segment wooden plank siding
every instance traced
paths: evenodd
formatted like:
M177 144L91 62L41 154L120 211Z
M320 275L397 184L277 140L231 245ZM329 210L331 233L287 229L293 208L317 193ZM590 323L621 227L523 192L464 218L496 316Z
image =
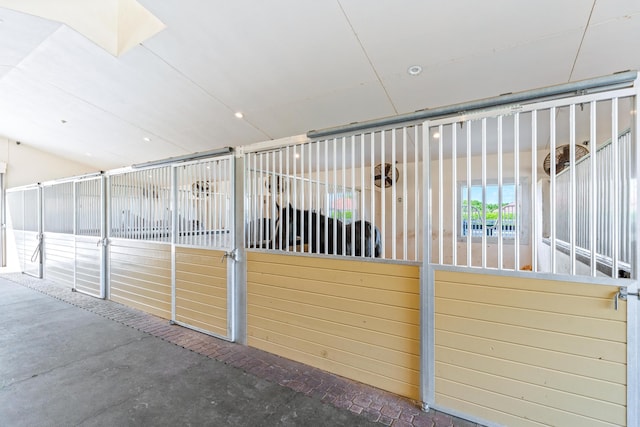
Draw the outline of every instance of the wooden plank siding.
M73 234L51 233L44 233L44 277L49 280L73 288L74 284L75 239Z
M261 252L247 252L247 313L248 345L404 396L414 399L419 399L420 340L419 315L419 266L273 254Z
M100 263L101 249L98 245L99 237L76 236L76 289L83 292L100 297L101 292L100 285L100 273L101 267Z
M225 337L229 336L228 325L227 270L227 260L221 261L224 251L182 247L176 247L175 295L176 313L176 321Z
M109 255L110 299L115 301L144 311L166 319L171 319L171 244L163 243L118 239L111 239L109 247Z
M614 310L613 299L618 287L454 272L435 271L435 400L437 407L450 409L509 426L570 425L589 426L626 425L626 303L621 300L618 312Z

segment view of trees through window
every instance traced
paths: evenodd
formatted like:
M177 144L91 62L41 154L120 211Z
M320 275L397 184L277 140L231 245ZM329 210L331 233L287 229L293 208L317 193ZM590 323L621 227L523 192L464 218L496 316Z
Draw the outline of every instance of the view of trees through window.
M483 218L483 204L482 185L471 185L471 208L469 213L468 204L468 188L465 184L460 186L460 207L461 235L466 237L471 229L471 236L480 237L486 233L487 236L498 236L500 225L500 210L502 218L502 233L503 237L514 237L516 224L516 187L514 184L502 185L502 199L500 204L500 189L498 185L487 185L485 188L484 219Z

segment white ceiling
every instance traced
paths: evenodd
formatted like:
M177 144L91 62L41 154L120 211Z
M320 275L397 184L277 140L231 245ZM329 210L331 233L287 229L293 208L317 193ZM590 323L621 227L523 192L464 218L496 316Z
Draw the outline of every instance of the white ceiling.
M640 69L640 0L540 0L532 2L505 0L379 0L277 0L271 1L137 0L167 26L158 34L116 57L66 25L0 7L0 135L104 170L172 156L281 138L328 127L610 74L621 70ZM406 70L417 63L425 70L418 76L410 76ZM238 110L245 114L242 120L233 116Z

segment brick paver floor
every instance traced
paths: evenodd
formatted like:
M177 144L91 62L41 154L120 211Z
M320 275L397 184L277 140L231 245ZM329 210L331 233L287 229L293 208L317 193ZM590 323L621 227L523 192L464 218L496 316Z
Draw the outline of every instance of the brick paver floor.
M274 382L337 407L347 409L370 420L387 426L454 427L480 427L477 424L433 410L427 412L421 411L417 402L284 358L251 347L229 342L170 323L166 320L111 301L97 299L71 290L54 282L18 273L8 273L1 276L6 279L127 326L160 338L166 341L203 355L220 361L263 379Z

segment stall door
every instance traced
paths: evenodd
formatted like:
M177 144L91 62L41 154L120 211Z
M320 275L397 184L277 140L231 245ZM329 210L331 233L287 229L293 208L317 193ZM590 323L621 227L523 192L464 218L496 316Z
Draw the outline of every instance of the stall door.
M86 179L75 182L75 206L76 210L75 239L75 270L74 287L77 291L101 298L105 298L105 247L106 243L104 221L105 204L104 177Z
M175 166L177 206L174 243L174 265L173 320L178 324L229 340L234 340L232 314L233 270L232 266L235 256L233 201L234 182L233 156Z
M75 243L73 222L74 218L74 185L73 181L48 184L43 186L43 232L44 236L43 247L44 278L71 288L74 286L75 260Z
M8 190L7 197L9 208L10 219L8 227L9 233L13 235L13 242L9 242L16 246L15 247L21 272L40 278L42 277L42 268L41 245L42 241L41 224L41 212L40 208L41 198L41 189L38 187L31 187L12 190Z

